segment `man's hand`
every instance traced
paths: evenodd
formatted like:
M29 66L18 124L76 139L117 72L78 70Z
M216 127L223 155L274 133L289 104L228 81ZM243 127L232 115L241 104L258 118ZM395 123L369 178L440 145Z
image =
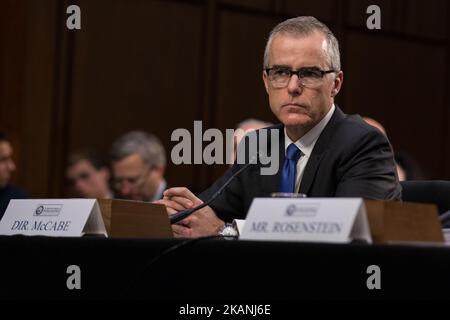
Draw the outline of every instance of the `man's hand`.
M199 210L198 210L183 220L171 226L175 237L197 237L213 235L217 234L220 229L224 224L224 222L218 218L214 211L211 207L207 206ZM169 215L204 203L189 190L183 187L170 188L164 192L164 196L162 200L155 201L154 203L164 204Z

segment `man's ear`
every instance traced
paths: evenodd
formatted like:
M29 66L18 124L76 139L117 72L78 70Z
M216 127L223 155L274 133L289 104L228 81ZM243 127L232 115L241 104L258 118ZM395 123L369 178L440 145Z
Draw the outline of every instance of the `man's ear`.
M262 73L262 76L264 84L266 91L267 94L269 94L269 87L268 87L269 85L267 77L267 74L264 70Z
M339 71L336 76L334 80L333 88L331 92L331 96L334 98L339 92L341 88L343 81L343 72L341 71Z

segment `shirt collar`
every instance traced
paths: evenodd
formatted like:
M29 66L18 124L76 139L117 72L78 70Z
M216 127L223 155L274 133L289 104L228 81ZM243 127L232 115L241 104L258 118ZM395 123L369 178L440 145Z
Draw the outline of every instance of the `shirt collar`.
M284 128L285 140L285 153L288 147L291 143L295 143L295 144L302 152L308 159L312 152L316 142L322 132L330 120L335 110L335 105L333 104L328 112L324 117L324 118L305 134L305 135L295 142L292 141L288 136L286 132L286 128Z
M162 199L163 195L163 193L167 187L167 183L164 178L159 185L157 192L156 192L151 200L151 202L161 199Z

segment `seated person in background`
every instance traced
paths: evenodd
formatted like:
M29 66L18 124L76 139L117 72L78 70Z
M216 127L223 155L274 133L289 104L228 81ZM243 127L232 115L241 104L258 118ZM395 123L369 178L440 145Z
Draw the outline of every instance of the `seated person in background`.
M263 128L269 127L274 125L271 123L256 119L248 119L241 122L237 125L235 133L234 148L233 163L236 159L236 157L237 147L240 143L245 134L249 132Z
M12 173L16 168L15 164L12 158L13 150L9 140L4 133L0 132L0 219L2 218L5 211L11 199L22 199L29 198L29 194L25 191L18 187L11 184L10 185L10 181Z
M109 184L110 172L106 163L94 150L85 150L74 153L69 156L66 172L66 176L70 189L71 197L108 199L113 198L113 194Z
M426 178L421 168L415 160L410 156L407 153L399 151L394 154L395 159L397 167L398 176L400 181L413 180L422 180Z
M406 153L401 151L395 151L394 156L396 163L396 168L399 180L399 181L412 180L420 180L424 179L424 175L420 167L414 159ZM372 118L366 117L362 118L370 125L379 129L383 134L387 136L386 130L381 124L381 123L377 121Z
M214 202L172 226L175 236L192 237L218 234L226 222L245 218L253 197L268 197L273 192L294 192L303 193L310 197L359 197L373 199L400 200L401 188L396 173L392 147L384 134L364 122L359 116L345 115L334 102L343 82L343 73L341 69L338 42L328 27L313 17L297 17L280 23L272 30L266 46L262 76L272 111L282 124L270 128L280 133L276 151L280 154L279 169L275 175L261 175L261 164L252 165L235 178ZM228 178L243 165L235 164L210 188L198 197L185 188L172 188L164 191L164 199L158 202L165 205L170 214L201 204L219 189Z
M166 157L164 148L160 141L156 136L140 131L132 131L120 137L113 143L110 154L113 177L113 186L115 190L117 198L150 202L161 199L166 188L167 184L164 177L166 162Z
M362 117L365 122L370 125L378 129L386 136L387 136L386 130L385 130L384 126L381 125L381 123L374 119L369 117Z

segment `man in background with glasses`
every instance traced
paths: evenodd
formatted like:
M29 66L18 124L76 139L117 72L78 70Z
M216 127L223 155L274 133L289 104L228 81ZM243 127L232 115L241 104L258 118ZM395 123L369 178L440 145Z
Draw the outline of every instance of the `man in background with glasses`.
M279 130L280 136L278 148L280 155L280 167L276 175L268 176L261 175L259 168L250 168L239 175L234 180L215 201L172 227L176 236L191 237L217 234L224 230L225 222L230 222L234 219L244 219L254 197L268 197L272 192L295 193L302 193L310 197L359 197L371 199L382 199L399 200L401 195L401 188L396 175L395 166L391 145L385 136L375 128L368 125L358 116L345 115L333 102L342 87L343 79L338 42L328 27L313 17L298 17L282 22L273 29L266 44L262 77L272 111L281 123L268 130ZM209 199L240 166L236 164L210 188L198 197L185 188L174 188L167 190L161 203L165 204L169 214L197 205Z
M151 202L162 198L162 195L167 186L164 176L166 161L165 151L159 139L153 135L140 131L133 131L123 135L113 143L111 150L111 164L113 175L113 180L112 182L116 198Z

